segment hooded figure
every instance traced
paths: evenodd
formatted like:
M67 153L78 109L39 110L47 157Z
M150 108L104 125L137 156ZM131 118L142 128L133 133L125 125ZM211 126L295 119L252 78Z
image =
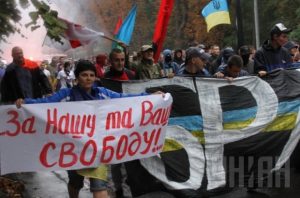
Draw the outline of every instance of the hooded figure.
M276 69L284 69L289 68L292 64L292 58L290 55L289 51L285 48L283 46L288 40L288 35L292 30L293 29L286 28L283 23L279 23L275 25L274 25L270 32L270 39L266 40L263 44L257 51L255 54L254 59L254 64L255 72L259 74L260 77L264 76L269 72L271 72Z
M179 67L179 65L175 62L172 60L172 51L168 49L165 49L163 52L163 58L164 56L163 60L162 67L164 74L164 76L169 77L167 76L173 75L173 76L178 73Z
M183 51L181 49L177 49L176 51L175 49L174 56L174 62L176 62L179 66L183 64L184 62L183 55Z

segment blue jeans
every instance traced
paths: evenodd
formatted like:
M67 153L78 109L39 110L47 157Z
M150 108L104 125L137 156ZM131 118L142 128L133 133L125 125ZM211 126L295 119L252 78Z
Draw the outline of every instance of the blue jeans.
M80 190L83 186L84 177L78 174L76 170L68 170L69 183L68 184L74 188ZM90 191L93 192L105 190L107 190L108 186L108 182L100 179L90 178Z

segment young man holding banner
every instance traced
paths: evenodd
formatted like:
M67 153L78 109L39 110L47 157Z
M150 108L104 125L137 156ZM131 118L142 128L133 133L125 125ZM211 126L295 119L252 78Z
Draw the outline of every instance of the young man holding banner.
M94 65L90 62L85 60L80 60L76 66L75 72L75 76L78 84L75 87L62 89L56 93L51 96L44 98L33 99L29 98L21 99L23 98L18 99L16 102L17 107L20 108L23 103L27 104L38 103L44 103L59 102L65 98L69 98L68 102L69 101L101 100L105 99L114 98L118 98L134 96L139 96L148 95L147 93L135 94L127 94L117 93L102 87L95 87L93 86L96 79L96 69ZM104 198L108 197L107 186L107 169L105 165L98 168L79 170L69 170L68 173L69 179L68 188L69 196L72 198L78 198L80 189L83 187L84 176L80 175L90 171L95 172L102 177L100 178L90 178L90 189L93 194L93 198ZM156 92L156 94L164 94L161 92Z

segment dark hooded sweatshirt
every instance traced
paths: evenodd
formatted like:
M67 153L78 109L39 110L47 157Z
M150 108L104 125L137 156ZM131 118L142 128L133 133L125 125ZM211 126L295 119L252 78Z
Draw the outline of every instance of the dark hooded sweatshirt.
M281 68L285 69L286 68L290 67L292 64L292 59L287 49L286 49L282 47L276 48L278 49L273 48L269 40L268 40L263 43L262 47L258 49L254 57L254 67L256 74L260 71L265 71L270 72L276 69Z

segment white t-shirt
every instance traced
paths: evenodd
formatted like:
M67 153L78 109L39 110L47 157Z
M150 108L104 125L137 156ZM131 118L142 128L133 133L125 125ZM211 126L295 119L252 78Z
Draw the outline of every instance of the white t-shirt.
M68 76L64 70L63 70L59 71L59 72L57 76L57 78L60 82L60 89L64 88L68 88L68 87L67 84L67 82L70 86L69 88L72 87L73 87L73 80L75 80L75 76L73 71L72 70L68 73L70 74Z

